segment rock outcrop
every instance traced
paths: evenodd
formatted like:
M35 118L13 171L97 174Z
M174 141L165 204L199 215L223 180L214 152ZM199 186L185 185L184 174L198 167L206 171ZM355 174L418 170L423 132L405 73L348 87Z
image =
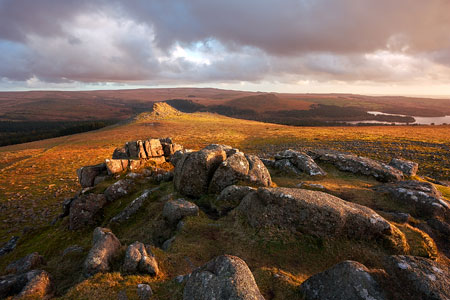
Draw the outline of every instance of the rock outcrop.
M323 192L289 188L259 188L258 190L250 193L243 199L236 210L247 218L250 225L256 228L268 227L276 227L323 237L336 236L343 236L356 239L372 239L394 234L393 226L374 211L364 206L345 201L339 198Z
M273 164L273 166L284 171L292 172L296 174L305 173L311 176L325 176L326 172L315 163L315 161L307 154L289 149L277 153L275 156L275 161Z
M214 193L219 193L228 186L241 182L253 185L262 186L270 186L272 182L269 172L262 162L257 156L251 155L245 155L237 149L228 146L212 144L199 151L190 153L186 153L181 156L177 162L174 174L174 180L175 188L182 194L187 196L196 197L206 194L210 191Z
M111 262L114 257L117 256L121 246L120 242L117 238L109 229L105 228L97 227L93 233L93 245L89 252L87 257L83 265L83 274L85 277L89 277L97 273L102 272L106 272L110 271L111 267Z
M255 155L244 155L249 163L249 171L246 178L245 183L248 183L252 185L267 187L271 186L272 182L271 177L269 172L261 160Z
M336 151L322 150L315 150L308 153L313 159L333 164L340 170L350 172L356 174L360 174L373 177L379 181L384 182L393 182L403 180L403 174L400 170L381 162L369 158L348 154L341 153Z
M156 276L159 272L158 264L149 246L146 246L142 243L137 241L128 247L126 252L123 266L123 270L128 273L143 273L148 274L152 276Z
M45 265L45 261L43 257L37 252L34 252L22 258L9 264L6 268L5 271L8 273L25 273L37 268L43 265Z
M165 219L167 219L170 224L175 224L185 217L190 216L196 216L199 214L199 210L198 206L191 202L187 201L181 198L174 200L170 200L165 203L162 214Z
M112 202L130 193L130 192L133 188L134 183L133 180L129 179L121 179L108 187L105 191L104 193L105 197L108 202Z
M163 138L159 139L152 139L132 141L127 142L123 147L115 149L111 159L106 159L104 163L92 166L86 166L77 170L79 181L82 187L91 187L104 180L109 176L128 171L138 170L147 164L147 162L151 161L157 164L161 164L170 159L173 154L178 151L183 150L183 146L180 145L173 142L171 138Z
M450 299L450 269L447 265L438 263L429 259L412 256L392 256L388 258L387 266L387 270L394 280L401 283L401 288L405 298L403 299L429 299L446 300Z
M242 199L249 193L255 190L254 188L246 186L231 185L222 190L222 191L216 198L214 202L214 207L221 217L239 205Z
M387 299L383 291L375 279L371 275L369 271L363 264L353 261L344 261L323 272L315 275L309 278L300 286L300 290L303 295L305 300L330 300L334 299L357 300L383 300Z
M177 163L174 174L174 184L176 189L185 196L198 197L208 192L209 183L213 176L215 171L222 162L226 160L227 156L225 151L219 147L214 148L205 148L199 151L185 154Z
M418 163L412 161L394 158L390 161L389 165L403 172L403 174L407 175L408 176L415 176L418 170Z
M186 283L183 294L183 300L189 300L193 299L200 300L208 300L212 299L219 300L263 300L264 298L261 294L252 274L245 262L236 256L224 255L215 258L193 272L189 277Z
M69 212L69 229L73 230L80 229L87 226L95 225L98 221L98 217L102 209L107 203L105 196L102 194L94 194L81 194L71 201Z
M390 194L394 200L398 201L414 208L415 214L420 217L437 216L442 216L450 219L450 204L445 201L439 191L430 183L410 180L411 181L402 181L395 183L387 184L376 187L376 190Z
M139 197L135 199L129 204L118 214L112 218L110 222L113 223L121 223L126 221L138 212L142 206L144 202L152 193L158 189L159 188L152 188L154 189L149 189L144 191Z
M11 296L16 296L15 299L48 299L52 297L54 289L52 278L49 273L43 270L33 270L28 272L14 275L9 275L0 277L0 298L5 299Z
M100 176L104 176L107 175L107 171L106 164L104 163L103 163L95 165L82 167L81 168L77 170L77 174L80 185L84 188L94 186L95 181L96 177Z
M244 181L249 171L249 164L243 152L237 152L229 157L219 165L213 176L209 185L210 192L214 193L218 193L228 186L236 184L240 181Z

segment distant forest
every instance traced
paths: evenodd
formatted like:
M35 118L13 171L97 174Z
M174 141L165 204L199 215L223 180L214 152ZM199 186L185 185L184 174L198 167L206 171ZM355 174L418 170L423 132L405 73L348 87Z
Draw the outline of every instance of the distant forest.
M180 111L189 113L196 112L211 112L231 117L280 124L298 126L350 126L344 121L366 121L373 120L385 122L393 122L412 123L416 120L412 117L394 116L386 115L374 115L367 113L367 111L358 107L344 107L332 105L315 104L308 110L293 110L271 111L260 113L250 109L241 109L233 106L217 105L210 105L208 106L193 102L192 100L178 99L164 101ZM379 125L370 123L365 125Z
M93 121L28 121L24 122L4 121L0 121L0 146L4 146L28 142L50 138L62 136L89 131L98 129L117 123L117 120L97 120Z

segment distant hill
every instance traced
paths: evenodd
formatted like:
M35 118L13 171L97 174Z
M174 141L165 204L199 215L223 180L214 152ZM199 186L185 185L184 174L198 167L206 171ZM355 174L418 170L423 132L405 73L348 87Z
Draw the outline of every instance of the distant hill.
M259 113L263 112L272 111L288 110L292 109L299 110L307 110L311 107L311 102L300 100L295 100L283 99L274 94L270 93L258 94L260 95L249 96L233 99L225 102L221 105L237 108L244 110L253 110Z

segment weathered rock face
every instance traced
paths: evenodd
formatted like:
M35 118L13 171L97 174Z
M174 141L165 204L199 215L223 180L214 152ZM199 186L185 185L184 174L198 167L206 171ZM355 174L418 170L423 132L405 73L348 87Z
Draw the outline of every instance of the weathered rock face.
M188 279L184 289L183 300L189 300L193 299L200 300L214 299L217 300L263 300L264 298L261 294L255 281L253 275L244 261L239 258L234 256L225 255L217 257L193 272Z
M105 162L108 174L111 175L120 173L128 170L129 162L129 160L127 159L106 159Z
M222 190L222 191L216 199L214 203L215 207L220 216L224 215L239 205L241 201L246 195L255 190L255 189L247 186L243 186L231 185Z
M283 188L260 188L256 191L248 194L237 208L237 212L243 214L248 220L251 226L258 228L269 226L277 227L323 237L330 236L344 236L357 239L370 239L393 234L393 230L390 223L369 208L346 201L326 193L301 189Z
M145 151L147 156L148 154L148 157L159 157L164 156L163 146L162 145L159 139L151 139L145 141Z
M45 265L45 261L43 257L36 252L34 252L18 260L13 262L6 267L6 272L9 273L23 273L28 272L41 266L41 265Z
M121 179L110 186L105 190L104 194L108 202L112 202L128 194L133 188L133 181L129 179Z
M102 175L106 175L107 169L106 170L106 166L105 162L100 164L91 166L86 166L81 168L77 170L77 174L80 185L84 188L94 186L94 182L96 177Z
M297 173L303 172L311 176L325 176L326 172L320 168L310 156L305 153L300 152L289 149L280 152L275 155L275 162L274 166L280 169L285 169L292 172Z
M450 293L450 268L444 264L440 264L429 259L411 256L391 256L388 260L387 265L388 263L387 269L391 274L395 275L398 281L401 282L402 290L404 289L405 299L431 299L448 300Z
M110 271L110 264L113 258L117 255L119 251L121 246L120 242L117 238L109 229L105 228L97 227L93 233L93 246L90 250L86 259L83 266L83 274L85 277L89 277L99 272L106 272Z
M430 183L410 180L412 181L402 181L395 183L382 185L376 188L377 190L389 193L394 199L398 201L414 207L417 216L436 216L438 215L450 218L450 208L448 203L443 198L439 191Z
M210 144L203 149L206 150L221 150L225 151L227 157L229 157L238 152L240 152L239 149L231 147L231 146L219 144Z
M149 300L153 294L153 292L149 284L138 284L137 287L137 293L140 300Z
M181 160L177 162L174 174L174 184L176 189L183 195L194 197L199 197L208 192L209 183L216 169L226 158L226 152L218 147L211 149L203 149L197 152L193 152L182 156Z
M82 228L88 226L95 225L97 221L97 218L102 209L107 203L105 196L102 194L81 194L74 199L70 204L69 217L69 229L74 230Z
M261 160L255 155L245 155L249 164L249 172L248 172L246 181L251 184L259 186L263 186L266 187L271 186L272 182L271 177L269 172Z
M418 164L412 161L400 159L393 158L390 162L389 165L401 171L406 175L409 176L415 176L418 170Z
M17 295L17 298L22 299L22 298L33 299L49 299L53 294L53 286L52 279L49 273L45 271L41 270L34 270L26 273L22 273L17 275L9 275L0 277L0 298L4 299L8 297Z
M123 159L127 159L129 156L128 152L127 154L127 149L124 147L120 147L122 148L116 148L113 153L112 158L113 159L119 159L117 160Z
M330 163L336 166L339 170L373 177L379 181L384 182L393 182L402 180L403 176L402 172L384 163L368 158L347 154L340 153L340 152L324 150L309 151L309 153L314 159Z
M370 274L368 269L363 265L354 261L344 261L321 273L315 275L306 280L300 287L300 289L306 300L330 300L335 299L358 300L382 300L387 299L378 284Z
M15 249L17 242L19 238L18 236L14 236L4 244L0 249L0 257L3 255L8 253Z
M171 138L164 138L160 139L154 139L131 141L126 143L124 147L116 148L113 154L113 159L147 159L165 156L168 157L175 153L177 150L182 150L182 146L178 144L174 144Z
M176 168L177 163L182 159L184 155L194 152L193 150L188 149L185 149L177 151L168 159Z
M296 174L301 174L301 171L295 167L289 159L281 159L273 161L270 165L272 166L272 167L287 173L290 172ZM268 162L265 162L265 166L267 163Z
M175 224L179 221L185 217L190 216L196 216L199 214L199 210L198 206L191 202L185 200L181 198L182 199L171 200L166 202L164 206L162 214L171 224Z
M218 193L228 186L235 184L246 179L246 177L249 171L249 164L247 160L242 152L237 152L229 157L223 162L219 166L215 172L210 183L209 188L210 192L214 193Z
M24 288L20 291L19 298L24 297L22 298L29 297L31 298L38 297L41 299L47 299L51 297L53 293L53 288L52 279L49 273L43 270L34 270L27 273L26 274L28 281Z
M126 208L117 215L112 218L110 222L113 223L121 223L126 221L131 217L137 213L142 206L144 202L152 193L158 189L159 188L153 188L155 189L146 190L137 198L132 201Z
M156 276L159 272L158 264L149 246L146 247L144 244L136 241L136 242L130 245L127 249L123 266L123 271L130 273L136 273L136 272L148 274L152 276Z

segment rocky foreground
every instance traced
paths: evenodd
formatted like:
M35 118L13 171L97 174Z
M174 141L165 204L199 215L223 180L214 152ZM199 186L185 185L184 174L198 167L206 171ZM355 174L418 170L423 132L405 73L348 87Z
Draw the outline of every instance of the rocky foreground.
M189 150L167 138L129 142L114 151L112 158L100 164L81 168L77 172L82 189L73 197L64 201L62 213L53 224L66 224L70 231L79 231L93 228L92 246L83 260L78 282L88 281L98 273L119 272L125 275L140 274L156 278L165 277L154 249L169 250L187 221L205 214L214 219L229 218L251 230L275 233L287 233L294 237L309 236L314 238L380 244L389 255L383 257L382 269L371 269L356 261L346 260L308 278L296 287L294 299L450 299L450 272L447 259L440 246L447 247L450 233L450 204L431 183L414 180L418 167L416 163L395 158L388 164L367 158L328 150L314 150L303 152L287 149L276 154L273 159L261 159L257 156L244 153L229 146L212 144L198 151ZM247 263L239 257L223 253L187 274L181 274L169 279L182 286L182 299L271 299L262 293ZM322 185L302 185L298 188L277 187L272 180L271 171L326 179L325 165L360 176L372 177L380 183L372 188L380 195L411 209L407 212L379 212L361 204L350 202L328 193ZM45 271L45 258L35 251L9 264L0 280L0 298L8 297L49 299L55 296L56 284L51 274ZM143 216L143 210L149 198L159 190L164 183L172 186L175 192L161 197L161 209L155 222L152 245L138 241L122 243L110 228L118 228ZM430 251L421 256L410 255L414 246L411 238L398 228L412 218L422 218L426 223L426 233L413 228L429 246ZM137 193L138 195L116 214L105 217L104 210ZM154 298L151 284L139 283L135 289L140 300ZM0 255L13 251L17 243L17 237L0 249ZM63 256L83 251L82 247L74 245L64 250ZM127 299L126 293L119 293L120 299ZM431 236L439 238L438 248Z

